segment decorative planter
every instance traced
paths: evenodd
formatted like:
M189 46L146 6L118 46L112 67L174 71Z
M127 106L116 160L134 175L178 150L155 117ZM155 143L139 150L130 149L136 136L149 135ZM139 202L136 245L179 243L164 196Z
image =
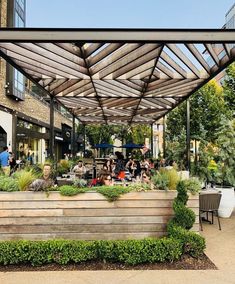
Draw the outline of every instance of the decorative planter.
M216 186L216 189L222 193L221 201L220 204L218 212L220 217L225 218L229 218L231 215L233 211L234 207L234 187Z
M166 235L166 225L172 217L174 213L172 207L173 201L177 194L177 191L168 191L152 190L145 192L131 192L123 195L116 201L112 202L108 202L104 196L96 192L89 192L76 195L71 197L67 196L62 196L57 192L50 192L49 197L43 192L0 192L0 240L13 240L20 239L37 240L56 239L60 238L67 239L95 240L122 239L142 239L146 237L157 237ZM199 230L198 220L199 202L198 195L189 195L189 199L187 204L197 215L196 223L192 229L194 232Z

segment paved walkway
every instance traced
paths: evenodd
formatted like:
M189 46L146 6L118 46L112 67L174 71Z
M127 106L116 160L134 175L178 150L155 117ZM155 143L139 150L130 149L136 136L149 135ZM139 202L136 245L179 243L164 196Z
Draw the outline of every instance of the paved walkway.
M0 273L0 284L76 284L111 284L115 283L126 284L130 283L135 284L150 284L154 283L165 284L172 284L177 283L184 284L235 284L235 211L230 219L221 219L222 231L219 231L216 225L203 224L204 229L203 234L206 238L207 242L207 246L206 253L211 260L215 263L219 270L200 270L194 271L190 270L184 271L169 271L165 270L157 271L134 271L86 271L76 272L72 271L66 272L61 271L53 272L14 272Z

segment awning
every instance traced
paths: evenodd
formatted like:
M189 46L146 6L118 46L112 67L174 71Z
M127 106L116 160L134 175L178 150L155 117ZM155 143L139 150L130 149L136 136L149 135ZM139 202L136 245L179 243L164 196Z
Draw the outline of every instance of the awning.
M85 124L99 123L116 124L124 124L139 123L150 124L166 114L235 60L235 30L175 30L165 29L161 30L155 29L38 29L0 29L0 55L35 83L43 88L47 93L55 98L75 115Z

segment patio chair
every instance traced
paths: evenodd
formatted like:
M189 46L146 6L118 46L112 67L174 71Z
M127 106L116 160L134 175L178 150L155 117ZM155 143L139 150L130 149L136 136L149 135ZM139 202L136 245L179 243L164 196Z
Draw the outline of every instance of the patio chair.
M202 214L205 213L206 213L207 218L205 219L211 224L215 223L214 222L214 214L216 215L218 220L219 230L221 230L220 219L219 220L218 210L220 203L221 197L221 193L204 193L199 195L199 220L201 229L203 232L202 223L202 219L203 221ZM209 214L210 212L212 217L211 220L210 222L209 220Z

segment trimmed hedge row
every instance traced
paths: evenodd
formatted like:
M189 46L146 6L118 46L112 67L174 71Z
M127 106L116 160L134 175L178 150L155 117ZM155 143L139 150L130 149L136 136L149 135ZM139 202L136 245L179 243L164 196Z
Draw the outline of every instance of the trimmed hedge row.
M118 262L130 265L134 265L142 263L149 263L169 261L171 262L179 259L182 254L182 244L178 241L171 238L164 238L160 239L129 240L117 241L90 241L60 240L38 241L10 241L0 242L0 265L19 264L24 264L29 263L34 266L52 263L64 264L73 263L79 263L93 260L97 260L113 262Z

